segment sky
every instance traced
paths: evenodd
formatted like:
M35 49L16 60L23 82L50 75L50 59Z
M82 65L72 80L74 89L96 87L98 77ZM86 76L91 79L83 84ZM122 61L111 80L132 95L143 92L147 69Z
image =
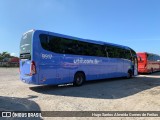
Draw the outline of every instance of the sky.
M59 33L76 37L94 40L108 42L128 46L135 50L137 52L148 52L158 54L160 55L160 0L24 0L0 0L0 53L6 51L12 54L12 55L19 56L19 46L21 37L23 33L31 29L44 30Z

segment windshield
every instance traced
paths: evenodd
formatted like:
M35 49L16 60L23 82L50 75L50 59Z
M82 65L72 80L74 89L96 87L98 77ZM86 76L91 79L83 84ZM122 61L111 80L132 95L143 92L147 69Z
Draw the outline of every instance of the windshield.
M31 53L31 44L33 31L30 31L24 34L23 35L21 39L20 46L20 54L27 53Z

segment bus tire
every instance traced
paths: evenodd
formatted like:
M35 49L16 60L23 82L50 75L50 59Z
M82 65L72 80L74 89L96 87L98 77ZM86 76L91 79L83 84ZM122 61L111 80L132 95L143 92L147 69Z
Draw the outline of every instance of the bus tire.
M128 70L127 79L133 78L132 77L133 75L132 70Z
M85 79L85 75L81 72L79 72L75 74L74 79L73 85L76 86L80 86L84 83Z

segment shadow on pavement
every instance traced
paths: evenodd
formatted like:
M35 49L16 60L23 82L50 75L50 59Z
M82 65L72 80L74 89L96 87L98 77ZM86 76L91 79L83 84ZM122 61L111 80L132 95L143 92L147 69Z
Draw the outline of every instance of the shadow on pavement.
M18 112L27 111L40 111L40 108L38 104L33 101L27 99L33 98L31 97L33 96L29 96L29 98L24 98L10 97L0 96L0 111L20 111ZM24 118L18 117L20 118L16 117L12 117L14 118L7 118L10 120L10 119L13 120L17 120L17 119L19 120L24 119L29 120L33 119L34 120L42 120L42 118L38 117L40 118ZM6 117L5 119L7 119Z
M155 73L148 76L140 76L130 79L123 79L121 78L104 80L98 81L94 81L88 82L82 86L78 87L68 86L60 86L62 87L54 86L40 86L30 87L30 89L34 91L39 93L46 94L61 96L80 97L87 98L106 99L117 99L130 96L143 91L146 90L159 86L160 86L160 77L158 79L157 76L160 76L159 74L160 73ZM153 91L148 94L160 94L159 91Z

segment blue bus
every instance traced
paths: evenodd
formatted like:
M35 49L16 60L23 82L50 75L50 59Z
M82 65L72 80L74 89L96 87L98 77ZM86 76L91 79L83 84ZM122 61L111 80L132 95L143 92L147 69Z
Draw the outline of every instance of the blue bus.
M135 75L137 75L137 61L136 52L132 49L128 47L120 45L99 41L78 38L46 31L38 30L30 30L22 35L20 46L20 79L24 82L29 84L46 85L51 85L51 84L55 85L62 84L73 83L73 85L78 86L82 85L85 81L96 80L104 79L109 78L123 77L130 78Z

